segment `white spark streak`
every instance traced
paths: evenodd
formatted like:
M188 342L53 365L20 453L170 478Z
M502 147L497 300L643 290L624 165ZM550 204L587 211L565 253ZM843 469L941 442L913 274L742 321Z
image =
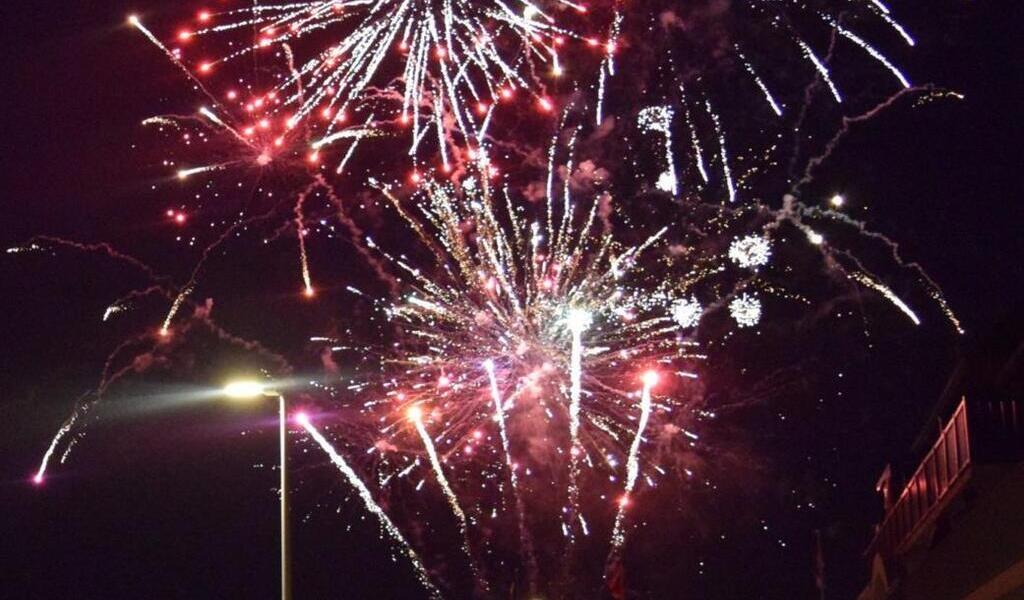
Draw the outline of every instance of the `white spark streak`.
M856 272L850 275L854 279L867 287L873 289L881 294L908 317L915 325L920 325L921 321L915 312L887 286L873 279L861 272Z
M376 516L385 530L402 549L412 564L420 583L424 586L433 598L442 598L441 593L431 582L427 571L418 555L404 537L400 531L380 506L373 498L372 493L344 459L305 416L300 414L296 420L318 444L348 481L356 490L367 510Z
M611 537L612 548L609 555L617 554L625 542L625 535L622 529L626 510L637 479L639 474L639 451L645 429L649 420L652 408L651 390L657 382L658 376L653 372L648 372L644 376L640 402L641 413L637 428L627 456L627 473L623 495L620 499Z
M807 44L800 38L795 39L801 48L805 56L814 66L825 82L837 102L842 103L843 101L839 91L831 77L830 73L824 64Z
M468 519L458 500L457 496L453 490L444 472L433 442L423 423L421 413L417 409L410 417L424 445L437 481L448 503L451 510L457 519L462 537L462 548L478 581L482 581L479 575L479 570L473 557L469 542Z

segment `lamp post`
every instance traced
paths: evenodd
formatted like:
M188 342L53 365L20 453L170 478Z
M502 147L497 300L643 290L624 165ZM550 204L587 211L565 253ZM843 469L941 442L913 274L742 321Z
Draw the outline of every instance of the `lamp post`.
M261 383L253 381L238 381L227 384L223 391L226 396L233 399L248 400L259 398L277 398L279 403L280 489L280 558L281 600L291 600L291 585L289 562L288 500L287 496L288 484L287 455L287 420L286 401L283 395L266 387Z

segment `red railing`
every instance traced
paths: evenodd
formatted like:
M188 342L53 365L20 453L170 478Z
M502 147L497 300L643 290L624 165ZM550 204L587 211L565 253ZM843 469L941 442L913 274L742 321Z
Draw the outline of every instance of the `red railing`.
M950 420L943 429L936 443L925 457L896 502L888 512L877 533L873 546L876 551L890 557L901 549L958 482L971 461L966 400L962 400Z

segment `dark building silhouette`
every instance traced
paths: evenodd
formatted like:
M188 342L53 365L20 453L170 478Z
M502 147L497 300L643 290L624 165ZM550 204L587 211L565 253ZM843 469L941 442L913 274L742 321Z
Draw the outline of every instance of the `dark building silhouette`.
M1024 392L1024 324L1005 325L979 340L960 361L925 427L914 444L908 469L887 466L876 484L886 512L866 553L870 568L870 579L858 600L1001 600L1024 599Z

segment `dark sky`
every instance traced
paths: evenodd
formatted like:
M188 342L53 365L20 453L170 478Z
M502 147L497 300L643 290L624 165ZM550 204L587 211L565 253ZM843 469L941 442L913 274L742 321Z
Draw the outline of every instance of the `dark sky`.
M677 587L655 584L686 598L797 598L813 596L810 542L812 528L824 529L831 598L852 598L866 571L860 553L876 514L871 493L874 478L889 458L907 448L944 383L946 373L968 341L1013 319L1024 299L1021 156L1024 55L1018 29L1024 12L1007 1L892 1L920 35L909 72L966 94L966 101L892 113L855 131L813 186L823 194L837 188L864 205L871 225L899 241L905 258L921 263L941 286L969 333L959 341L935 321L909 333L880 332L878 352L830 356L821 367L856 380L829 388L830 399L841 389L844 405L812 417L827 421L829 441L811 440L814 425L764 436L772 462L788 481L825 481L821 509L807 516L767 507L772 498L750 497L724 503L712 522L736 520L726 543L687 538L659 544L645 536L638 555L664 558L666 571L678 570ZM88 258L0 255L0 335L4 349L0 356L0 595L11 598L273 598L277 571L274 472L256 465L274 461L273 413L205 405L170 411L111 410L85 439L73 461L38 491L27 483L41 453L77 397L91 388L117 338L97 321L113 290L124 291L127 272ZM0 245L6 248L43 232L89 242L104 240L147 257L162 270L181 278L193 258L159 250L167 244L166 225L148 188L154 171L132 147L142 141L138 124L181 88L176 72L124 24L125 14L148 7L120 1L39 3L4 10L3 158L0 162ZM315 476L297 498L295 545L299 598L413 598L419 592L402 564L393 564L355 504L334 501L339 496ZM774 537L755 533L757 518L734 519L731 512L772 516L792 546L781 552ZM122 396L167 392L159 380L131 385ZM294 301L267 293L259 298L283 311ZM287 324L299 330L323 317L322 313ZM709 564L703 576L693 570L695 556Z

